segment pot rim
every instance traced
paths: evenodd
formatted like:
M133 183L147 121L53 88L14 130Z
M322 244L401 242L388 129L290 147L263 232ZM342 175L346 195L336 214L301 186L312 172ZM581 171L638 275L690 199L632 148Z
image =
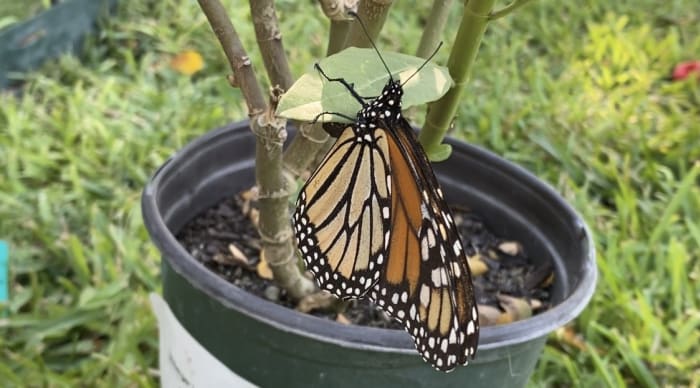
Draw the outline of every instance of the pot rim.
M163 163L156 171L144 189L142 197L142 213L146 227L154 243L175 271L190 281L193 286L211 296L222 304L283 331L349 348L402 353L415 353L413 342L403 330L378 328L353 325L346 325L293 310L251 294L221 278L192 257L180 244L166 226L163 216L158 210L157 193L164 175L180 161L201 147L219 138L228 136L231 131L248 130L248 121L244 120L213 130L189 143ZM581 231L583 238L587 240L585 248L585 262L582 266L578 283L572 286L572 292L557 305L544 312L527 319L503 325L481 327L478 349L485 350L521 344L544 336L569 322L579 315L589 302L595 289L597 278L595 249L591 231L576 211L550 186L523 168L479 147L458 140L447 138L445 142L453 146L453 152L465 152L477 155L493 165L503 168L535 185L541 194L551 197Z

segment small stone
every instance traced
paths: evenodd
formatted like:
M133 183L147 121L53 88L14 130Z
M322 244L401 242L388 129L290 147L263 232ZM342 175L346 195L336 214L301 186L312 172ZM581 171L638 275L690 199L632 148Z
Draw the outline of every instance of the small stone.
M279 300L280 294L280 288L276 286L272 285L271 285L266 288L265 287L264 294L265 298L271 301L275 301Z
M504 241L498 245L498 248L501 252L510 256L515 256L521 253L522 252L522 248L520 244L518 242L514 241Z

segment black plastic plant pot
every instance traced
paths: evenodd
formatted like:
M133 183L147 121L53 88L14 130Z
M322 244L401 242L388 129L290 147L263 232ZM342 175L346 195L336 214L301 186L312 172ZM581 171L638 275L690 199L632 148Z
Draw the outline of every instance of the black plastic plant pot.
M453 205L465 205L480 214L494 234L521 241L531 257L551 261L555 269L555 282L553 286L553 308L529 319L509 324L482 328L477 358L467 366L446 374L435 370L420 358L409 335L404 331L346 325L308 315L277 305L248 293L224 280L195 260L173 237L185 223L226 196L230 196L254 184L254 159L255 141L246 121L210 132L186 146L163 165L148 184L142 198L143 214L148 232L162 253L163 295L176 319L199 344L235 374L257 386L398 387L513 387L525 385L542 351L547 335L576 317L592 297L596 280L595 254L591 234L578 214L550 187L520 167L480 148L452 140L453 152L449 160L433 165L448 200ZM166 361L174 357L161 351L161 368ZM161 331L161 345L176 338L164 338Z

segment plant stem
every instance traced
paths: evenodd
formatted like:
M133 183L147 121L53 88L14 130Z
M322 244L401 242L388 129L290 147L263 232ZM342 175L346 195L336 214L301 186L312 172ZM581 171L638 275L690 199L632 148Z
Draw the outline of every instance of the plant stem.
M312 281L303 276L299 269L290 221L288 199L290 194L288 181L282 172L282 155L283 143L287 136L286 125L286 120L277 118L273 115L277 101L284 91L280 88L273 88L271 94L272 103L269 111L251 120L251 128L256 135L256 182L259 189L259 204L260 214L258 227L262 242L263 254L271 269L276 283L285 289L293 299L297 300L315 291L315 286Z
M416 56L424 58L428 58L438 46L442 32L446 24L450 9L453 4L453 0L434 0L430 14L427 20L416 52ZM413 118L417 116L419 106L414 106L405 111L404 116L408 118Z
M357 14L367 28L367 35L363 30L357 21L353 22L350 28L349 35L347 41L347 47L351 46L363 48L371 47L370 39L376 42L387 16L389 8L391 7L393 0L363 0L360 4Z
M271 83L272 87L278 86L285 90L291 86L294 80L290 71L287 58L284 51L282 40L282 35L280 31L273 0L254 0L249 2L256 36L266 70Z
M348 34L350 30L351 24L351 20L331 20L330 28L329 33L329 38L326 55L329 56L338 52L345 48Z
M323 147L326 141L330 141L330 136L322 129L322 123L304 123L300 125L299 131L290 144L284 154L284 165L287 172L293 177L297 177L307 170ZM346 40L351 23L346 13L351 10L356 10L357 0L320 0L325 15L331 19L329 38L326 56L331 55L342 50L346 45Z
M350 46L364 48L371 47L370 40L376 42L387 16L389 10L394 0L362 0L356 13L365 25L367 31L365 32L358 21L351 21L347 37L343 48ZM325 149L329 147L330 143L334 142L335 138L327 137Z
M416 52L416 56L426 58L432 54L440 41L440 37L446 23L450 11L453 4L453 0L434 0L431 12L428 18L418 47Z
M357 11L358 0L320 0L323 12L331 20L327 50L326 55L328 56L337 53L346 47L346 42L351 23L348 13L350 11Z
M281 156L283 139L286 137L285 122L274 118L274 106L268 107L264 99L249 58L224 8L219 0L198 0L200 5L223 48L233 73L230 82L233 86L239 86L246 102L251 120L251 128L256 136L256 178L260 194L260 208L259 231L262 238L262 250L277 282L294 298L298 299L314 291L314 284L302 275L297 265L289 219L287 199L289 195L286 180L282 173ZM273 101L276 106L276 97L281 93L280 88L273 88Z
M441 143L455 115L465 87L468 82L475 59L484 33L488 23L488 19L494 4L495 0L470 0L465 4L463 15L447 65L455 84L441 99L429 105L424 126L419 135L419 140L429 157L435 159L436 155L445 154Z
M249 118L260 114L266 109L266 105L262 90L257 82L256 77L249 58L241 42L239 37L230 20L225 9L219 0L198 0L200 6L208 20L223 49L233 74L228 80L232 85L241 89L243 95L247 105Z
M294 180L302 174L305 170L309 169L318 152L323 148L323 146L330 137L323 129L321 123L301 123L297 134L287 148L284 154L284 165L285 169L290 176L290 181Z
M532 0L515 0L506 6L498 10L491 12L489 16L489 20L495 20L505 16L528 3L528 2Z

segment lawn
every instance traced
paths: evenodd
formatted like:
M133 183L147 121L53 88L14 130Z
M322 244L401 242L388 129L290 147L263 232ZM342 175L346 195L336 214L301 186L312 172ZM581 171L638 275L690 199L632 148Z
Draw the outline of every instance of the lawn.
M578 1L537 0L489 27L452 135L486 147L522 165L552 184L581 212L595 233L600 281L591 304L575 322L551 336L530 385L534 386L700 386L700 161L700 82L672 82L667 78L676 62L700 58L700 10L696 0ZM157 386L157 330L147 293L159 290L159 255L146 234L140 214L140 192L151 173L174 151L208 130L245 117L245 106L239 92L228 87L226 62L196 2L187 0L124 0L99 34L88 40L82 57L65 57L26 75L22 91L0 93L0 238L11 243L10 300L0 318L0 386ZM281 0L277 4L286 46L295 76L305 72L324 53L327 24L314 2ZM397 1L378 44L381 49L413 53L419 37L417 26L429 10L429 1L416 5ZM201 52L207 66L192 77L171 70L170 59L187 48ZM249 51L254 54L255 42L246 1L228 0L235 23ZM443 39L450 42L457 20L454 16ZM444 63L448 53L443 49L436 61ZM262 74L261 60L254 55L254 63Z

